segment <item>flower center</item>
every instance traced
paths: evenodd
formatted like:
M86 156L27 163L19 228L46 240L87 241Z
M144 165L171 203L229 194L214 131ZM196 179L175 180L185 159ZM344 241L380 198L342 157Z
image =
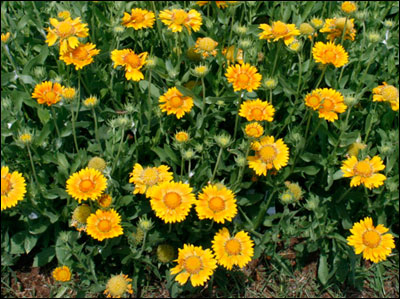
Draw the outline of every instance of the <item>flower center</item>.
M1 195L4 196L2 195L7 195L11 189L12 186L9 179L7 178L3 178L2 176L1 181Z
M240 75L239 73L238 80L239 82L245 84L249 81L250 78L249 77L247 74L241 73Z
M58 31L60 35L65 37L66 36L71 35L73 32L74 27L67 21L64 21L60 23L58 27Z
M385 86L382 91L382 96L386 99L384 100L391 101L395 101L398 97L398 91L394 86L388 85L389 86Z
M334 102L331 100L327 98L325 98L322 105L324 109L324 110L331 111L334 107Z
M98 229L102 231L103 232L107 232L111 230L111 222L108 220L101 220L98 224Z
M77 47L77 48L73 50L73 57L79 60L83 60L87 58L88 56L88 51L86 50L82 47Z
M187 13L185 11L181 10L179 11L178 11L174 14L172 18L174 23L178 25L180 25L184 23L187 17Z
M134 14L132 17L133 21L137 23L139 23L143 21L144 19L144 15L140 13L136 13L138 14Z
M181 197L178 193L174 192L168 192L164 197L164 202L167 207L171 209L175 209L176 208L180 205L182 200Z
M361 176L366 177L370 177L372 174L373 170L370 163L366 161L360 161L354 166L354 170L355 174Z
M56 97L56 93L52 91L47 91L49 92L45 92L44 98L45 98L47 102L53 102Z
M277 152L274 146L270 145L267 145L260 149L259 154L261 157L261 158L263 161L268 163L274 160L277 154Z
M138 55L137 55L133 53L128 53L124 58L124 60L127 64L133 68L137 68L141 65L141 61Z
M95 186L95 185L92 180L88 179L87 179L80 181L79 187L80 191L85 192L91 191Z
M320 98L317 96L314 95L312 96L308 99L310 105L314 107L317 106L319 106L320 102Z
M375 248L379 246L381 239L381 237L379 233L374 230L364 232L362 236L363 242L364 245L370 248Z
M220 212L224 210L225 208L225 204L224 200L220 197L217 196L210 199L208 204L210 209L214 212Z
M107 287L111 295L115 297L121 297L121 295L123 295L128 288L128 283L121 274L117 276L115 276L110 279L107 284Z
M226 252L230 255L236 255L240 254L241 250L241 243L237 240L233 238L233 239L228 240L225 244L225 248Z
M260 120L263 114L263 111L259 108L256 108L252 109L251 113L256 120Z
M253 127L248 130L248 135L251 136L258 136L259 134L259 132L257 128Z
M172 107L176 108L180 107L183 103L183 99L182 98L178 96L175 96L170 99L170 103Z
M143 179L145 184L151 186L157 183L159 179L159 174L157 169L155 168L146 168L142 173L142 179Z
M202 267L202 263L201 259L197 256L191 256L187 258L186 258L184 262L184 266L185 270L191 274L196 274L200 271Z
M336 54L335 52L331 50L326 50L324 54L325 54L326 60L330 62L334 62L336 59Z
M203 38L199 41L199 45L200 49L204 50L205 51L210 51L214 50L216 45L215 46L215 41L213 39L206 37L204 38Z
M69 271L63 269L59 271L58 274L58 279L61 281L65 281L69 280L70 276L69 278Z
M273 25L272 31L275 36L279 36L284 35L288 33L288 29L286 25L287 24L285 24L281 22L278 22Z

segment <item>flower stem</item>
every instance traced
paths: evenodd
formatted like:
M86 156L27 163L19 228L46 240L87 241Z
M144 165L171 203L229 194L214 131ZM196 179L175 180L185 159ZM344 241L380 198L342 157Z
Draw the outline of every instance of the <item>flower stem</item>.
M340 130L340 134L337 143L336 143L332 153L332 155L333 157L336 153L337 147L339 146L341 138L343 134L343 132L347 130L348 121L350 114L350 112L352 108L352 106L351 105L349 109L348 109L345 121L345 125L343 127L341 126Z
M61 137L61 135L57 124L55 110L54 112L54 108L55 107L51 106L51 112L53 117L52 117L54 122L57 134L60 139Z
M219 152L217 159L217 161L215 165L211 180L209 181L213 182L214 179L218 168L218 164L219 165L222 154L223 149L221 146Z
M262 204L259 212L257 216L257 217L253 223L253 228L255 232L260 225L265 216L266 211L267 211L271 201L275 192L276 191L274 191L270 193L268 200L266 203L267 204ZM268 193L269 192L266 192L264 197L264 201L265 203L265 199Z
M27 144L28 155L29 155L31 166L34 178L38 189L39 189L40 193L42 193L42 190L39 184L39 183L36 172L35 167L34 165L32 156L29 144Z
M72 130L74 142L75 148L78 154L79 149L77 141L76 133L75 122L75 118L73 110L72 103L71 104L71 118Z
M92 105L92 112L94 120L95 128L95 137L98 144L99 144L100 150L102 153L102 148L99 137L98 132L98 127L96 113L94 108Z
M203 120L204 121L206 106L206 100L205 91L204 76L202 76L201 79L202 86L203 102L202 112Z
M323 78L327 68L327 65L325 65L321 73L321 75L319 79L317 84L316 85L314 89L317 89L319 86Z
M148 88L148 96L147 100L148 104L148 111L149 115L148 119L148 123L147 130L149 134L151 132L151 128L152 112L152 103L150 90L151 86L152 73L150 69L149 71Z
M282 45L281 42L278 41L277 48L275 55L275 57L272 71L271 76L272 77L274 75L275 71L278 58L280 50Z
M125 131L124 128L125 127L121 128L121 138L117 154L113 164L111 174L113 173L119 157L122 147L122 146L124 139L124 135Z
M237 130L237 129L239 121L239 112L242 99L242 98L244 94L244 92L242 92L241 96L240 96L237 108L237 110L235 122L233 138L235 141Z
M346 28L348 19L346 15L345 20L343 31L341 36L341 40L340 44L343 45L344 37L346 32Z
M299 63L299 76L298 81L297 91L296 93L298 97L300 94L300 88L302 76L302 60L301 55L302 54L298 53Z

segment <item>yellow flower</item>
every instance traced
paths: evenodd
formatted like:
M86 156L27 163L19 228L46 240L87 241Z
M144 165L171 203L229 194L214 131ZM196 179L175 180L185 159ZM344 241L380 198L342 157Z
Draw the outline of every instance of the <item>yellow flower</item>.
M151 198L150 202L151 206L157 217L161 218L165 223L169 223L180 222L184 220L189 213L192 206L195 202L195 196L192 192L192 188L187 184L180 182L163 182L151 188L149 196Z
M308 35L308 36L312 36L314 34L315 30L310 24L306 23L302 23L299 28L301 34Z
M251 156L247 157L249 163L249 167L255 171L257 175L267 175L267 170L274 168L278 170L287 165L289 158L289 151L287 146L281 138L275 141L273 136L265 136L260 139L260 141L256 141L252 143L252 148L255 152L255 156Z
M348 63L348 54L340 44L336 45L332 42L328 42L325 44L322 42L317 42L314 46L312 50L313 56L315 61L323 64L327 64L331 63L336 67L341 67Z
M258 123L256 122L252 123L249 124L245 126L245 132L248 137L257 138L258 138L263 135L264 131L263 127Z
M172 30L172 32L181 32L184 26L186 27L189 33L191 33L192 28L195 32L199 31L200 27L202 24L202 18L199 12L193 9L186 13L183 9L173 9L171 10L164 10L160 12L159 16L161 20L164 24L168 26L168 28Z
M9 33L11 32L8 32L4 34L2 32L1 36L1 40L3 43L7 43L9 39L11 34Z
M134 166L133 170L130 174L129 182L135 184L135 188L133 192L135 194L139 193L140 194L145 194L146 192L146 197L149 197L149 192L150 188L160 183L165 182L170 182L173 178L173 173L168 171L170 166L161 165L157 167L149 167L143 168L140 164L136 163Z
M112 197L108 194L105 193L96 199L98 203L102 208L106 208L110 206L112 202Z
M243 63L243 50L239 48L235 49L237 48L235 46L231 46L227 48L225 48L222 52L222 53L226 58L228 60L228 64L237 62L241 64ZM236 53L236 57L234 57L235 55L235 51Z
M106 167L106 163L105 160L99 157L94 157L89 161L88 166L89 168L93 168L99 170L100 172L104 171Z
M167 116L174 113L179 120L185 113L190 112L193 106L193 100L191 97L185 96L175 87L169 88L167 92L160 96L159 101L160 102L159 106L162 112L167 112Z
M193 70L193 75L194 75L200 78L206 76L209 71L209 69L207 65L198 65L200 66L196 66Z
M385 234L389 230L384 225L380 224L375 227L371 218L367 217L359 222L354 224L352 229L349 231L353 234L347 238L348 244L354 247L355 251L355 254L363 253L363 258L371 261L375 263L385 260L395 247L393 235L389 233Z
M341 6L342 11L349 14L357 10L357 8L356 4L352 1L344 1Z
M78 37L88 37L88 31L87 24L81 23L80 17L75 19L71 19L68 13L60 16L65 20L59 21L54 18L50 18L50 24L55 28L47 28L48 33L46 39L46 43L50 46L54 45L59 38L60 40L60 55L64 54L69 47L73 49L79 45Z
M392 85L389 85L385 82L383 82L383 85L379 85L379 86L373 89L373 102L377 101L381 102L382 101L386 101L390 103L391 105L392 110L397 111L399 110L399 92L397 88Z
M125 76L127 80L139 81L144 79L144 75L140 70L145 64L148 53L146 52L137 55L133 50L129 49L124 49L122 50L113 50L111 53L111 58L114 63L114 69L118 66L123 66L126 72Z
M104 291L104 295L107 295L108 298L121 298L121 296L124 296L126 292L130 294L133 294L132 286L130 282L133 280L127 277L129 276L122 274L118 274L120 275L115 275L111 277L108 281L106 286L106 290Z
M215 49L218 44L218 42L217 42L212 39L208 37L203 37L205 38L198 38L195 45L195 50L193 50L197 53L200 53L204 58L208 57L210 55L216 56L217 52L216 49Z
M236 200L233 192L224 186L214 185L211 184L204 187L201 192L198 196L198 200L196 202L196 211L198 215L199 219L211 219L218 223L224 223L225 220L230 221L235 217L237 213L237 209Z
M322 27L324 23L325 22L321 19L317 18L312 18L310 22L314 28L318 29Z
M171 274L179 274L174 278L179 284L184 285L190 277L191 284L195 287L204 285L206 283L217 267L217 263L211 250L209 249L204 250L201 246L196 246L189 244L184 244L183 249L178 249L178 258L174 261L178 263L178 265L170 270Z
M229 83L233 83L234 91L245 90L251 92L259 87L261 84L262 75L258 73L257 68L247 63L242 64L237 64L233 66L229 66L225 75Z
M96 45L89 43L84 44L78 43L74 48L68 47L62 55L60 52L60 60L64 61L68 65L72 64L75 65L75 69L77 70L81 69L87 65L91 64L93 61L93 56L98 55L101 50L95 49Z
M382 160L379 156L375 156L371 159L369 158L359 161L356 156L352 156L343 162L341 169L344 172L343 177L353 177L350 183L350 187L358 186L363 183L368 189L376 188L384 184L385 179L386 181L386 176L376 172L383 170L385 167Z
M87 219L87 234L97 240L102 241L105 239L117 237L123 234L123 230L120 224L121 220L121 216L113 209L107 210L102 210L98 209L95 214L91 214Z
M218 8L225 8L232 4L234 4L238 2L239 1L212 1L215 2ZM196 4L200 5L198 6L203 6L210 3L210 1L196 1Z
M229 232L227 228L221 228L216 234L212 242L212 247L216 257L217 263L225 267L226 269L231 270L234 264L241 268L247 265L251 260L254 254L254 242L250 238L247 232L241 231L237 233L231 237Z
M259 35L260 40L261 39L265 39L269 41L272 39L274 40L272 41L276 41L280 39L283 39L285 44L288 45L294 40L294 36L300 35L300 31L296 28L296 25L292 24L286 24L280 21L275 21L277 22L273 22L272 26L271 26L267 24L260 24L259 28L263 30Z
M320 29L320 32L327 33L329 33L327 37L330 41L332 41L337 37L341 38L343 30L344 30L345 24L346 22L346 27L345 32L344 39L348 39L353 41L355 37L356 31L354 28L354 19L347 19L347 23L345 18L344 17L340 18L326 19L323 28Z
M259 99L255 99L257 100L248 100L241 104L239 112L239 116L245 117L248 121L256 120L257 121L261 121L265 120L270 122L273 121L273 118L275 111L274 107L266 101L262 101Z
M302 192L303 194L301 187L297 184L299 183L292 183L288 181L286 181L285 184L288 190L288 192L290 192L293 197L294 200L300 200L302 197Z
M9 168L6 166L2 166L1 169L1 211L2 211L8 208L14 207L19 201L23 200L24 196L26 192L26 184L25 179L22 174L16 171L9 173Z
M323 118L327 120L332 122L338 119L337 113L342 113L348 108L344 103L344 99L341 93L333 89L329 88L324 88L322 89L317 89L308 94L305 99L305 104L315 110L319 110L319 118Z
M132 29L137 30L145 28L152 28L154 24L155 20L155 15L153 12L138 8L134 8L136 9L131 9L131 14L124 12L124 15L122 19L122 25L124 26L134 28Z
M19 136L19 141L25 144L30 144L32 140L32 135L29 133L24 133Z
M75 227L79 231L85 231L86 229L86 221L89 216L90 216L91 212L90 208L87 204L83 204L78 206L74 209L72 216L72 219L71 226Z
M351 156L358 156L359 150L366 148L366 144L364 144L360 142L355 142L349 146L348 153Z
M268 89L273 89L278 85L278 81L276 79L272 78L268 78L263 81L264 86Z
M57 281L66 282L71 280L71 272L69 268L70 267L64 266L60 267L55 268L52 273L54 279Z
M64 87L62 93L62 97L63 95L64 99L70 100L74 98L76 93L76 90L74 88L70 87Z
M298 52L300 49L302 45L302 44L299 40L295 39L294 38L293 42L291 42L288 46L289 49L295 52Z
M175 140L180 143L184 143L188 141L189 139L189 134L186 132L184 131L180 131L175 134Z
M55 104L60 101L62 96L63 88L59 83L53 83L49 81L46 81L36 85L33 94L32 92L32 97L37 99L38 103L41 104L46 104L49 106Z
M89 200L87 199L95 200L100 196L107 187L107 181L103 174L99 171L95 169L91 168L86 168L74 173L70 176L66 183L66 190L69 195L78 200L79 204L83 200Z
M83 101L83 105L90 108L96 106L98 104L98 100L97 97L93 96L92 96L88 98Z

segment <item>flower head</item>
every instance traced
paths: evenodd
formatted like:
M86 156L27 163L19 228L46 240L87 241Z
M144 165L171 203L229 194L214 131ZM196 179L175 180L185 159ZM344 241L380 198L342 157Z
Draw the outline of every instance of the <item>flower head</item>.
M67 100L71 100L75 97L76 93L76 92L75 88L69 87L64 87L62 93L62 97Z
M273 121L273 118L275 111L274 107L266 101L262 101L259 99L255 99L257 100L248 100L241 104L239 112L239 116L245 117L248 121L254 121L252 120L261 121L269 121L269 122Z
M171 88L159 98L160 106L162 112L167 112L167 116L174 113L179 120L185 113L190 112L193 106L193 100L191 97L185 96L175 87Z
M73 64L76 70L81 69L87 65L91 64L93 61L93 56L98 55L101 50L95 49L96 45L89 43L84 44L78 43L74 48L68 47L66 49L60 56L60 60L64 61L68 65Z
M310 21L311 25L315 28L318 29L322 27L324 23L324 21L322 19L318 18L312 18Z
M345 32L344 39L348 39L353 41L355 37L356 31L354 28L354 19L347 19L343 17L340 18L326 19L323 28L320 29L320 32L327 33L329 33L328 34L327 38L331 41L338 37L340 38L342 35L343 30L345 30Z
M243 63L243 50L232 45L227 48L224 48L223 52L222 50L222 53L226 58L228 60L228 64L231 63L235 63L237 62L241 64Z
M107 208L111 205L112 201L112 198L110 194L104 193L96 199L98 204L103 208Z
M111 277L108 281L106 286L106 290L104 291L104 295L107 295L108 298L120 298L126 294L126 293L133 294L132 286L131 283L132 279L128 278L128 276L123 274L118 274L120 275L115 275Z
M180 143L184 143L188 141L189 139L189 134L186 132L184 131L180 131L176 133L175 136L174 135L176 141Z
M341 6L342 11L348 14L350 14L357 10L357 4L356 6L355 2L351 1L344 1Z
M11 32L8 32L4 34L2 32L1 36L1 40L3 43L7 43L9 39L11 34L9 33Z
M247 63L242 64L237 64L233 66L229 66L225 75L229 83L233 83L234 91L245 90L251 92L259 87L261 84L262 75L258 73L257 68Z
M265 136L260 139L260 141L256 141L251 144L252 148L255 152L255 156L251 156L247 157L249 163L249 167L255 171L257 175L267 175L267 170L274 169L278 170L287 165L289 158L289 151L287 146L282 139L275 140L273 136Z
M254 242L250 238L247 232L241 231L237 233L233 236L231 236L227 228L221 228L216 234L212 242L213 243L212 247L216 257L217 263L225 267L226 269L231 270L235 264L241 268L247 265L251 260L254 254Z
M1 211L2 211L8 208L14 207L19 201L23 200L24 196L26 192L26 184L25 179L22 174L16 171L9 173L9 168L6 166L2 166L1 169Z
M376 188L384 184L386 176L377 172L382 171L385 167L382 160L379 156L375 156L371 159L369 158L359 161L356 156L352 156L343 162L341 169L344 172L343 177L353 177L350 183L350 187L358 186L363 183L368 189Z
M113 209L107 210L99 210L94 213L90 215L87 219L87 227L86 231L88 235L99 241L103 241L105 239L117 237L123 234L123 230L120 224L121 220L121 216Z
M124 49L122 50L113 50L111 53L111 58L114 63L114 69L118 66L123 66L126 72L125 76L127 80L139 81L145 78L140 69L145 65L148 53L144 52L140 54L135 54L134 50L128 49Z
M219 43L213 40L214 39L207 37L203 37L205 38L198 38L195 45L195 50L193 50L197 53L199 53L205 58L209 56L209 55L216 56L217 52L216 49L215 49L218 44Z
M355 223L350 231L353 234L347 238L348 244L354 247L356 255L357 254L363 253L363 258L371 261L375 263L385 260L395 246L394 241L393 235L389 233L385 234L389 230L384 225L380 224L375 227L371 218L367 217L359 222Z
M25 131L25 132L19 135L18 140L25 145L30 144L32 141L32 134L30 133Z
M348 155L351 156L358 156L359 151L365 149L367 145L363 143L359 142L361 141L356 141L349 146L348 151Z
M184 26L188 31L190 35L192 29L196 32L200 30L200 26L202 25L202 18L199 12L193 9L188 12L182 9L173 9L171 10L164 10L160 12L159 16L161 20L164 24L168 26L168 28L172 30L172 32L181 32Z
M200 66L196 66L193 70L193 75L195 75L197 77L201 78L207 75L210 69L209 68L207 65L198 65Z
M83 200L89 200L87 199L95 200L100 196L107 187L107 181L103 174L99 171L95 169L91 168L86 168L74 173L70 176L66 183L66 190L69 195L78 200L79 204Z
M163 165L156 167L149 167L143 168L138 162L134 166L133 170L130 174L129 182L135 184L135 188L133 192L135 194L139 193L140 194L146 194L146 197L149 197L149 190L154 186L160 183L165 182L170 182L173 178L173 174L169 170L169 166Z
M214 185L211 184L204 187L201 192L198 196L198 200L196 202L196 211L198 215L199 219L211 219L218 223L224 223L226 219L226 221L232 221L233 217L235 217L237 213L237 209L236 200L233 192L229 189L224 186Z
M255 122L248 124L245 128L245 132L248 137L254 138L258 138L263 135L264 131L263 127L257 122Z
M75 226L78 231L85 231L86 229L86 221L90 214L91 214L91 210L89 206L86 204L81 204L83 205L78 205L74 210L72 214L72 219L71 226Z
M157 248L157 257L159 261L163 263L167 263L171 261L175 256L175 252L174 247L168 244L159 244Z
M88 164L89 169L90 168L93 168L99 170L101 172L103 172L105 169L107 165L104 159L103 159L99 157L95 157L91 158Z
M122 25L129 28L130 27L134 29L135 30L139 30L145 28L152 28L154 24L155 20L155 15L153 12L138 8L133 8L135 9L131 9L131 14L124 12L124 15L122 19Z
M314 46L312 50L313 56L315 61L323 64L327 64L331 63L336 67L341 67L348 63L348 54L341 45L335 45L332 41L325 44L322 42L317 42Z
M179 274L174 278L179 284L184 285L190 277L191 284L195 287L204 285L213 273L217 267L217 263L211 250L209 249L204 250L201 246L197 246L184 244L183 249L178 249L178 257L175 261L179 264L170 270L172 274Z
M263 30L259 35L260 40L261 39L265 39L269 41L273 38L273 41L278 41L279 39L283 39L286 45L289 45L294 40L294 36L300 35L300 31L296 28L296 25L292 24L286 24L280 21L275 21L277 22L273 22L272 26L271 26L267 24L260 24L259 28Z
M50 106L57 103L61 100L63 90L63 86L58 83L53 83L49 81L46 81L36 85L33 94L32 92L32 97L37 99L38 103L41 104L46 104Z
M379 86L373 89L373 101L380 101L378 102L384 101L389 102L391 105L392 110L397 111L399 110L399 92L397 88L392 85L389 85L385 82L383 82L383 85L379 85Z
M54 28L47 28L48 33L46 37L46 43L50 46L54 45L59 38L60 41L60 55L64 54L68 48L73 49L79 45L79 41L78 38L87 37L89 29L87 28L87 24L81 22L80 17L73 19L69 16L69 12L58 16L64 20L60 21L54 18L50 18L50 23Z
M64 266L60 267L55 268L52 273L53 278L57 281L64 282L70 281L71 279L71 272L69 268L70 267Z
M318 110L319 114L319 118L323 118L327 120L332 122L338 119L338 113L343 113L347 107L344 103L344 99L341 93L333 89L329 88L324 88L322 89L317 89L306 95L305 100L305 104L315 110Z
M195 202L195 196L192 192L192 188L187 184L180 182L172 182L163 182L153 187L149 193L151 207L155 213L157 217L161 218L165 223L169 223L180 222L184 220L189 213L192 206Z
M83 105L90 108L96 106L98 104L98 100L96 96L89 96L91 97L87 98L83 101Z

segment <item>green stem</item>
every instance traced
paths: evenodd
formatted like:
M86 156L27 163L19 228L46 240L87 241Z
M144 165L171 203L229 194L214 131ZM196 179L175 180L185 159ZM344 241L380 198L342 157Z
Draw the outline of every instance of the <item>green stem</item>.
M245 166L241 166L239 170L239 174L237 179L234 185L232 185L236 188L240 183L243 177ZM248 142L247 140L247 144L245 158L247 159L250 149L251 145L250 139Z
M337 86L340 87L340 83L345 67L344 65L341 69L340 75L338 81L337 82Z
M239 112L242 99L242 98L244 94L244 92L242 92L241 96L240 96L237 108L237 110L235 122L233 138L235 141L237 130L237 129L239 121Z
M314 89L317 89L319 86L323 78L327 68L327 65L325 65L321 73L321 75L319 79L317 84L316 85Z
M348 121L350 114L350 112L352 108L352 106L348 109L345 121L345 125L343 127L341 126L340 130L340 134L337 143L335 145L332 155L333 157L336 153L336 151L340 143L341 138L343 134L343 132L347 130Z
M384 281L383 279L381 267L383 267L383 265L381 264L377 264L376 266L377 270L378 278L379 276L380 285L383 297L387 296L386 295L385 289L384 286Z
M218 168L218 164L219 165L222 154L223 149L221 146L219 152L217 159L217 161L215 165L213 173L210 181L213 182L214 179Z
M148 88L148 96L147 100L148 104L148 111L149 115L148 119L148 123L147 130L149 134L151 132L151 128L152 112L152 103L150 89L151 91L151 85L152 73L150 69L149 71Z
M343 45L344 38L346 31L347 21L348 19L346 15L345 20L344 26L341 38L340 44Z
M140 257L141 256L144 250L146 241L147 233L147 231L145 231L144 234L142 245L140 253Z
M298 82L297 91L296 93L299 97L300 93L300 88L302 76L302 60L301 55L298 51L299 65L299 75Z
M95 137L98 144L99 144L100 150L102 153L102 148L99 137L98 130L98 126L96 114L94 107L92 107L92 112L94 120L95 128Z
M117 154L113 164L111 174L113 173L119 157L122 147L122 146L124 139L124 135L125 131L123 126L121 129L122 130L120 143L119 146Z
M275 192L274 190L273 192L271 192L267 201L267 203L262 205L256 219L255 218L255 222L253 222L253 227L254 231L256 231L258 227L259 227L265 216L266 211L267 211L271 201ZM265 197L264 196L264 199L265 201ZM266 194L265 196L267 195L267 192Z
M42 193L42 188L40 187L36 172L35 167L34 165L32 156L29 144L27 144L28 155L29 155L31 166L34 178L38 189L39 189L40 193Z
M77 141L76 132L75 123L75 119L73 109L72 102L70 107L71 109L71 118L72 130L74 142L75 148L78 154L79 150L78 144Z
M58 137L61 138L61 135L57 124L55 110L54 112L54 108L55 107L51 106L51 110L50 108L52 115L52 116L55 126Z
M376 113L375 113L377 105L377 102L375 102L372 114L370 115L372 115L372 119L371 118L370 124L366 132L366 137L365 135L364 143L367 144L368 138L371 131L372 126L373 122L372 120L376 120L375 119L375 117Z
M206 232L212 231L211 230L213 227L215 221L213 220L215 219L213 219L209 226L206 230Z
M311 41L310 54L310 58L309 59L311 60L313 56L312 53L313 48L314 44L314 36L312 36Z
M206 104L205 87L204 80L204 76L202 76L201 79L202 86L203 102L202 112L203 122L205 117Z
M184 166L184 159L182 153L181 154L182 158L181 156L181 172L180 177L181 175L181 180L183 180Z
M272 78L273 76L275 71L278 58L280 50L282 46L281 42L279 41L278 40L277 49L275 55L275 57L272 71L271 76Z
M272 89L270 89L269 96L269 102L272 106L273 102L272 104L273 94Z

